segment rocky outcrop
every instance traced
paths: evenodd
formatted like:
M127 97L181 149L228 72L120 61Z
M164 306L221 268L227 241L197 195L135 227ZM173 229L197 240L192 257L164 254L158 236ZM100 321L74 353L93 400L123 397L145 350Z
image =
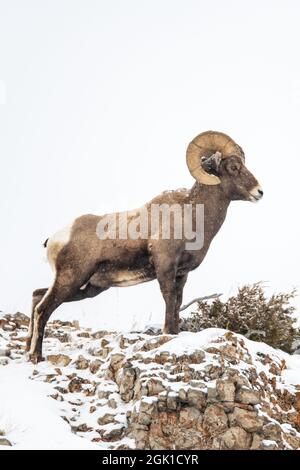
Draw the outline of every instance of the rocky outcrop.
M223 330L212 329L197 333L183 333L176 337L168 335L122 334L103 332L94 333L71 322L54 322L48 325L44 348L48 361L33 367L31 379L47 381L51 398L56 400L60 414L70 424L72 431L95 442L106 442L110 448L165 449L212 449L217 450L254 449L300 449L300 385L294 385L288 381L288 355L262 344L249 341L239 335ZM11 329L1 327L6 340L1 346L5 352L4 357L15 361L22 360L23 343L20 337L26 321L15 327L12 315L5 320ZM67 337L71 340L67 343L60 340Z

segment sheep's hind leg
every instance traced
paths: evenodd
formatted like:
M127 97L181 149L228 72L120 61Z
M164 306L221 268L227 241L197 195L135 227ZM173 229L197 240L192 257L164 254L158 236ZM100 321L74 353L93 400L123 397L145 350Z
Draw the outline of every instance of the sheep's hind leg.
M61 286L57 280L54 284L49 290L40 303L36 305L34 312L34 325L29 357L32 362L36 363L42 360L42 343L46 324L51 315L58 306L65 302L71 302L94 297L110 287L96 287L89 284L83 289L76 289L71 286Z
M31 344L32 335L33 333L34 317L34 313L36 305L40 302L47 292L49 288L42 288L34 291L32 295L32 299L31 316L27 334L26 341L25 352L29 352Z
M63 272L57 276L52 287L50 287L46 294L36 306L34 312L34 322L29 357L32 362L36 363L42 360L42 345L45 327L46 324L51 315L58 307L75 293L78 289L78 285L75 284L73 279L68 276L66 282L64 279Z

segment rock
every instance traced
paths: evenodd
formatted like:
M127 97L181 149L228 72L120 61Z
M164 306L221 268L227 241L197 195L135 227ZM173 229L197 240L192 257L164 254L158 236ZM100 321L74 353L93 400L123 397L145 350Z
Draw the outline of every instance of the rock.
M112 423L115 421L115 415L108 413L107 413L102 416L99 417L98 420L97 419L99 425L104 425Z
M143 351L150 351L157 348L170 341L173 337L170 335L163 335L155 337L154 337L148 340L144 341L144 343L140 349Z
M263 426L262 431L264 438L271 440L281 440L281 436L282 432L281 428L278 424L271 422Z
M16 329L16 325L8 323L6 323L2 325L2 329L5 331L10 332L14 331Z
M262 450L262 443L263 439L262 435L255 433L254 432L251 446L250 450Z
M204 410L206 404L206 400L207 396L205 392L200 389L193 388L189 388L187 392L187 401L190 405L195 407L201 410Z
M82 389L82 384L85 383L84 379L83 379L79 377L75 377L69 382L68 389L70 393L80 392Z
M109 441L118 439L117 440L121 439L124 433L125 426L121 424L119 425L117 425L111 429L110 430L100 431L101 437L102 435L103 440Z
M222 406L218 405L209 405L206 409L203 416L203 428L207 434L213 436L220 433L228 428L228 419L226 414Z
M257 412L255 411L251 411L245 410L241 408L235 407L233 413L229 415L230 426L240 426L244 429L249 432L256 432L262 430L264 422L262 418L258 417Z
M179 414L179 422L181 426L187 429L189 429L192 427L197 427L201 424L203 420L203 416L197 408L193 407L185 407L187 408L182 408Z
M3 356L5 357L0 357L0 366L4 366L9 364L10 360L9 357L7 357Z
M28 316L20 312L16 312L12 317L14 322L18 325L19 329L21 326L25 326L27 327L29 325L30 319Z
M215 450L246 450L250 448L251 440L251 435L244 430L240 427L234 426L218 436L214 438L212 448Z
M11 353L10 349L8 348L0 348L0 357L9 357Z
M111 333L105 330L99 330L99 331L92 333L91 337L92 336L95 339L99 339L103 338L103 337L111 334Z
M117 402L114 398L110 398L108 401L108 406L113 409L116 409L118 405L117 406Z
M49 355L48 354L47 359L51 364L62 367L65 367L69 365L71 361L71 359L69 356L62 354L59 354L55 355Z
M156 414L157 406L157 400L149 399L145 398L141 400L138 414L137 421L140 425L149 425L154 418Z
M70 334L65 332L66 331L58 330L54 330L47 328L46 327L45 333L45 337L48 338L55 338L61 342L62 343L67 343L72 341L72 338Z
M74 364L76 369L83 370L87 369L89 366L89 360L87 360L84 356L80 355L79 355L77 360L76 360Z
M77 333L77 337L90 338L91 335L90 334L88 331L82 331L84 332Z
M110 360L110 368L115 372L119 370L122 366L124 362L125 358L125 355L122 353L114 353L116 354L112 354Z
M107 390L98 390L98 398L101 399L108 399L111 393L111 391Z
M154 325L146 325L143 331L141 332L144 334L150 335L154 335L154 336L162 334L162 328L158 326Z
M292 449L300 449L300 437L295 436L291 434L287 434L287 432L284 436L285 439L288 444L288 445L292 447Z
M162 383L162 380L158 378L150 378L147 382L148 394L149 396L156 395L166 390Z
M261 395L259 391L248 389L242 388L237 392L236 397L236 401L244 404L248 404L255 405L260 403Z
M0 437L0 446L12 446L11 442L8 439Z
M99 370L102 364L102 361L98 359L94 359L96 360L91 361L89 365L89 368L92 374L96 374Z
M167 409L171 411L175 411L179 409L179 395L175 392L171 392L167 394L166 405Z
M250 448L250 450L277 450L282 449L282 444L279 443L274 440L271 440L265 439L259 434L254 433L253 436L252 444Z
M127 364L123 366L123 370L119 381L120 385L119 386L120 395L123 401L127 403L132 399L134 394L134 390L133 390L136 377L136 373L131 363L127 363Z
M216 395L219 401L228 402L234 402L235 398L235 386L233 382L229 380L218 379L216 382Z
M89 432L93 430L93 428L89 427L88 427L86 423L83 423L77 426L71 426L71 430L76 433L77 432Z
M200 349L191 353L189 356L188 362L189 362L192 364L198 364L202 363L205 357L205 352L201 349Z
M295 398L294 403L293 405L295 409L299 412L300 412L300 391L297 391L295 394ZM300 355L300 350L299 353Z
M261 450L276 450L278 449L278 445L275 441L269 440L263 440L261 444Z

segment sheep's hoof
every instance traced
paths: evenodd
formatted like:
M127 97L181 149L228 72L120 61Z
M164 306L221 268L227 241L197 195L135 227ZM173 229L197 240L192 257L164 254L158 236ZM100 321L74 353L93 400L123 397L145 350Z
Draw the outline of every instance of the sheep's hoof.
M41 354L37 353L29 353L28 356L28 361L33 362L31 363L36 364L42 361L44 361L44 359Z

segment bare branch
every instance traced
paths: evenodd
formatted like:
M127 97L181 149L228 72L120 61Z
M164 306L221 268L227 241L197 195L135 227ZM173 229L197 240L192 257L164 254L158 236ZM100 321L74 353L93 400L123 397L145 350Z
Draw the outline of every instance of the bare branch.
M180 308L180 312L184 310L194 303L206 300L216 299L223 295L222 293L218 294L216 293L208 296L200 297L194 299L185 305Z

